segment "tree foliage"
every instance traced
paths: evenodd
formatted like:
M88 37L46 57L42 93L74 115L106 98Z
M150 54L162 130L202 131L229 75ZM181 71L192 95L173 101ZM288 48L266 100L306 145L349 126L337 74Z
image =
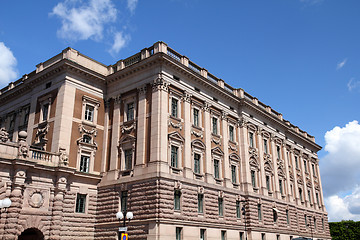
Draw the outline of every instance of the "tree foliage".
M331 236L333 240L359 240L360 238L360 221L356 222L352 221L353 220L345 221L344 220L340 222L331 222L329 223L330 231Z

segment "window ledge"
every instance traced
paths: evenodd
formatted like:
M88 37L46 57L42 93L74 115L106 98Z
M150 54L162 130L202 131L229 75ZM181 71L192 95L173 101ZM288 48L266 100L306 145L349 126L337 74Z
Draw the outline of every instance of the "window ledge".
M178 174L183 171L182 170L182 169L174 167L171 166L172 172L173 173Z
M86 120L82 120L82 124L93 127L96 127L96 124L93 122L88 121Z
M182 122L182 119L177 117L175 117L171 115L170 114L170 118L177 121Z
M198 173L194 173L196 179L203 179L204 175L205 174Z
M203 131L203 128L199 126L197 126L193 124L192 127L200 131Z

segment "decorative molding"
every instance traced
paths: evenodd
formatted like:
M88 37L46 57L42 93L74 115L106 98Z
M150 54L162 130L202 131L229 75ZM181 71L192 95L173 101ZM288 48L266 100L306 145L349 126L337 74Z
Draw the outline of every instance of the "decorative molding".
M168 124L170 126L174 128L180 128L178 129L182 130L182 124L180 123L175 123L170 120L172 119L169 119Z
M96 137L97 135L97 129L95 128L89 129L91 130L84 128L86 127L82 124L79 124L79 130L80 134L83 134L84 133L88 135Z
M183 101L185 102L189 102L190 104L191 100L192 95L186 91L184 91L182 98Z
M9 134L6 130L5 128L0 128L0 141L3 142L7 142L9 139Z
M247 126L247 122L246 122L245 118L242 117L237 121L238 127L242 127L240 128L245 127Z
M203 110L207 112L211 111L210 110L211 104L210 103L205 101L202 107Z
M45 146L48 141L47 137L46 139L46 134L48 133L50 125L46 122L45 126L42 129L39 124L37 131L36 132L34 144L35 145L43 147L45 147Z
M249 147L249 151L250 157L252 157L256 159L258 158L258 156L257 149L252 147Z
M43 206L45 198L44 195L45 195L43 191L36 189L32 189L28 191L29 196L28 203L31 207L35 208L39 208Z
M130 133L131 131L136 129L136 123L135 121L129 126L127 126L121 125L121 132L122 134L126 133Z
M232 151L236 151L236 147L235 147L230 144L228 144L228 148L232 150Z
M217 139L216 137L212 136L211 138L212 142L213 142L218 145L221 145L221 139L219 138Z
M59 148L59 153L60 153L59 157L60 161L60 165L67 166L68 166L68 154L66 153L66 149L64 148Z
M192 134L197 137L203 138L203 132L201 131L198 132L194 130L191 130L191 134Z
M197 190L198 188L198 193L200 194L204 194L204 187L202 186L198 186Z
M152 84L152 88L153 92L160 90L167 91L168 91L168 88L169 84L166 80L161 77L158 77L158 78L154 80Z
M146 95L147 91L147 85L145 84L137 88L139 95Z
M182 188L182 183L178 180L179 181L175 181L174 188L174 189L179 190L183 189Z

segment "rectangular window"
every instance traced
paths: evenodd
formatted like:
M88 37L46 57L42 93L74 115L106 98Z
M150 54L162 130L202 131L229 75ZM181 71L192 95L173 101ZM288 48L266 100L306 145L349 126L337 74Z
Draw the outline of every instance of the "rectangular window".
M178 147L174 146L171 146L171 167L178 168Z
M270 190L270 176L267 175L266 178L266 187L269 192Z
M229 139L230 141L234 141L234 127L230 125L229 128Z
M307 218L306 213L304 216L305 222L305 226L308 227Z
M204 229L200 229L200 240L205 240L205 238L206 230Z
M265 237L265 233L262 233L261 236L262 240L266 240Z
M121 210L122 212L126 212L127 210L127 205L128 195L128 191L121 191Z
M216 135L218 134L217 127L218 129L218 122L217 124L218 119L214 117L212 119L212 133Z
M181 237L182 233L182 228L180 227L176 227L176 240L181 240L182 239L182 235Z
M194 153L194 172L198 174L200 174L200 154L196 153Z
M235 165L231 165L231 171L232 179L232 183L236 183L237 182L236 173L236 166Z
M254 189L256 186L256 182L255 171L253 170L251 170L251 175L252 185Z
M324 219L323 217L322 220L322 230L325 230Z
M289 210L286 210L286 221L288 225L290 223L289 218Z
M236 203L236 216L239 220L241 217L241 207L240 209L241 205L240 207L240 201L237 200Z
M178 100L174 98L172 98L171 105L171 116L177 118L178 116Z
M174 193L174 210L180 210L181 193L179 190L175 190Z
M307 161L306 160L302 161L304 162L304 171L307 172L308 172L307 169Z
M296 169L299 169L298 162L298 158L299 157L295 156L295 163Z
M193 111L194 126L199 127L199 110L194 108Z
M202 194L198 194L198 213L203 213L203 203L204 195Z
M273 222L276 223L277 221L278 215L277 217L277 213L273 208Z
M28 122L30 111L30 107L26 107L24 110L23 126L25 126L29 123Z
M127 104L127 121L135 120L134 119L134 102Z
M316 218L314 216L314 228L316 232L317 229Z
M42 105L42 121L44 121L48 120L48 119L49 103L45 103L47 104Z
M311 199L311 193L309 189L308 192L308 197L310 204L312 202Z
M315 167L315 165L313 163L312 166L313 176L316 176Z
M249 143L250 147L254 147L254 134L251 132L249 132Z
M126 150L125 151L125 165L124 170L131 170L132 168L132 149L128 149Z
M261 205L262 204L258 204L258 220L261 221L262 219Z
M226 231L221 231L221 240L226 240Z
M267 139L264 139L263 142L264 147L264 151L267 155L268 153L268 143Z
M244 232L240 232L240 240L244 240Z
M86 194L80 194L78 193L77 195L75 211L77 213L85 213L86 201Z
M281 151L280 146L277 145L276 147L277 149L277 158L280 159L281 159Z
M283 188L282 183L282 179L279 179L279 187L281 195L283 195Z
M14 112L10 117L9 131L15 130L14 129L15 125L15 121L16 115Z
M316 200L318 205L320 206L319 197L319 195L316 191Z
M94 107L90 105L86 105L85 109L85 113L84 117L86 121L90 121L91 122L93 121L94 111Z
M90 156L82 155L81 154L80 161L80 171L83 172L89 172L89 168Z
M291 166L292 165L290 160L289 153L290 152L286 152L286 155L289 166Z
M218 198L218 212L219 216L223 216L223 198Z
M220 178L219 173L219 160L216 160L215 158L214 163L214 177L218 179Z
M302 190L303 189L299 188L299 196L301 203L303 201L302 194Z

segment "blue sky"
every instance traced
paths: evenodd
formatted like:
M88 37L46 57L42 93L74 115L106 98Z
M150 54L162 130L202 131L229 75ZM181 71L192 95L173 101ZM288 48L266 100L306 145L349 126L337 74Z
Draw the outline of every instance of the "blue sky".
M102 0L22 1L2 1L0 11L0 88L34 70L35 65L48 59L69 46L94 59L108 65L123 59L160 40L166 42L171 48L187 56L194 62L228 83L234 87L240 87L284 115L284 118L315 136L317 143L325 148L319 152L321 163L322 181L327 208L331 221L346 219L360 220L360 176L358 172L360 160L360 113L359 109L360 97L360 2L356 0L243 0L239 1L185 0Z

